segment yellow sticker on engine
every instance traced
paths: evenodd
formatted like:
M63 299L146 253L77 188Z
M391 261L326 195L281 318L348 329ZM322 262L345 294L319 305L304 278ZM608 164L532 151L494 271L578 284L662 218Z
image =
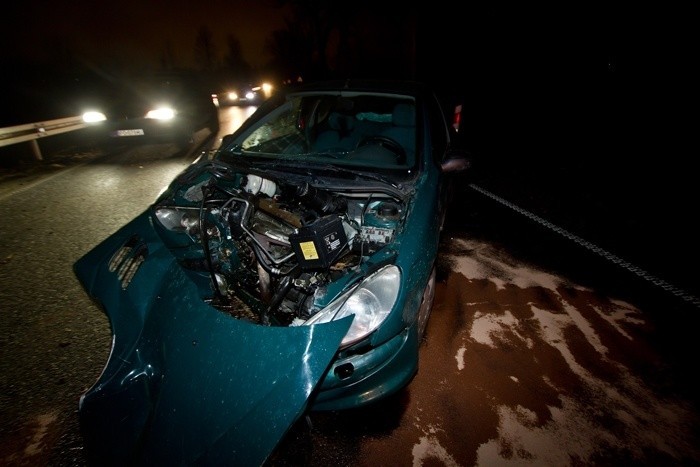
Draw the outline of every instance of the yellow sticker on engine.
M309 260L314 260L319 259L319 257L313 241L309 241L307 242L300 242L300 246L304 259Z

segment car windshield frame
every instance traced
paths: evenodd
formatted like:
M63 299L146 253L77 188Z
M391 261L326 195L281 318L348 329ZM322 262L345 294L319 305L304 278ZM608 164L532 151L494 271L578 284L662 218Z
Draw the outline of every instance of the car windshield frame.
M385 92L331 90L333 91L291 92L275 103L269 101L251 118L251 122L237 131L220 152L230 157L242 157L252 163L256 160L317 164L331 164L363 171L371 171L397 175L415 173L421 162L418 142L422 140L416 118L418 103L416 97L411 95ZM383 139L372 139L373 136L388 136L398 143L398 147ZM321 141L324 136L330 136L325 143L325 147Z

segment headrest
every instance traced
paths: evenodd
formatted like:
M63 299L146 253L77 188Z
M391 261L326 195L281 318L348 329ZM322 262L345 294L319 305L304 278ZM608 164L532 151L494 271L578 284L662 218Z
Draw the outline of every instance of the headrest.
M415 126L415 106L411 104L405 103L400 103L395 105L392 116L392 123L396 126Z

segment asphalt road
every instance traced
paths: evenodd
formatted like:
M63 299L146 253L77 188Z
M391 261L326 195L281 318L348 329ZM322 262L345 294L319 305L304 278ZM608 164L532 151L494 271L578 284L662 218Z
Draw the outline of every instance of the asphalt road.
M499 187L465 177L448 219L440 255L441 266L434 308L423 345L419 374L405 391L373 407L354 411L311 414L292 430L270 461L270 465L352 466L441 465L699 465L696 365L692 355L698 308L557 232L474 188L495 190ZM70 269L75 260L146 207L169 181L197 155L151 145L102 157L87 157L84 164L22 182L17 180L0 195L0 414L0 464L11 466L85 466L77 423L79 396L96 380L110 348L109 325L100 311L87 299Z

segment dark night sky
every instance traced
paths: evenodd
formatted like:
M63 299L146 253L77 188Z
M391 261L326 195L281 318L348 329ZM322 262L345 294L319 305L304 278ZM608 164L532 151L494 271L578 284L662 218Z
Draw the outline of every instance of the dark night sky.
M682 94L699 57L693 39L697 39L689 7L608 2L553 2L539 3L494 1L486 2L454 2L439 0L415 6L416 39L414 44L389 35L363 54L377 52L379 62L408 47L415 47L414 68L416 78L438 85L443 91L468 92L476 99L490 100L496 107L505 106L519 121L521 109L537 101L549 106L584 105L616 95L620 105L643 112L688 98ZM232 34L240 40L245 60L260 67L270 59L265 44L271 32L284 27L290 12L275 7L273 0L164 0L107 2L80 0L66 2L27 0L4 7L0 23L0 61L18 55L35 63L54 60L69 51L73 58L94 62L116 60L125 63L146 63L156 67L166 47L171 47L177 64L193 66L195 36L201 26L209 27L220 59L226 51L226 35ZM388 6L396 2L374 2L369 14L377 16L376 27L380 29L397 10Z
M14 3L4 9L0 38L4 55L17 54L45 60L66 47L76 54L96 61L113 57L147 63L157 63L167 44L175 50L175 57L181 66L192 66L194 42L198 29L204 25L210 29L218 46L220 55L224 53L226 35L233 34L240 39L245 58L253 65L260 66L268 59L264 46L268 34L273 30L284 26L285 11L275 7L272 2L251 0L210 0L204 1L182 0L122 0L115 2L80 0L61 2L38 0L30 0Z

